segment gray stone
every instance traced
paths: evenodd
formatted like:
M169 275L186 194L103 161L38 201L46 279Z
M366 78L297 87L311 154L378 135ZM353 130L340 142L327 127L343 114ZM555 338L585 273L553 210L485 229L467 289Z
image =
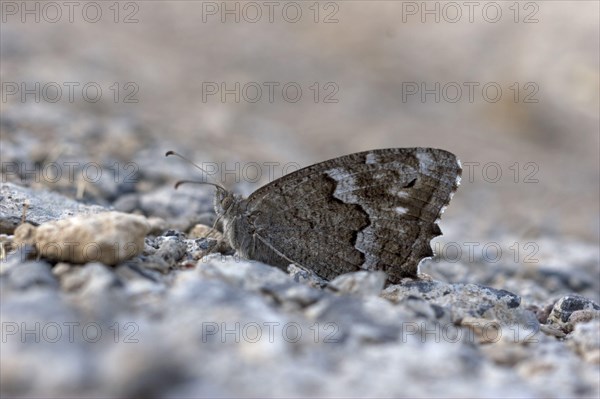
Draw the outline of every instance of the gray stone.
M1 260L0 261L0 274L8 271L12 269L29 260L35 260L37 251L34 245L26 244L18 245L11 243L10 250L6 251L5 254L6 258Z
M430 302L420 297L411 295L401 300L399 304L404 306L408 310L412 312L414 318L422 318L447 324L452 322L451 317L451 313L449 309Z
M568 346L572 349L587 362L598 365L600 365L600 320L596 319L591 321L578 323L574 326L574 330L570 333L566 339Z
M10 269L9 277L10 283L13 288L17 290L22 290L40 288L48 288L55 289L59 287L58 281L51 271L51 266L49 263L42 261L28 261L21 264L11 270Z
M288 272L295 282L299 282L304 283L316 288L322 288L326 287L330 282L318 276L314 271L307 269L302 268L294 264L290 264L287 270Z
M189 187L183 186L176 190L173 186L169 185L153 191L146 193L139 194L137 207L145 216L156 216L165 220L171 228L177 229L181 231L188 231L192 226L207 221L206 212L213 212L212 195L212 190L208 188Z
M275 284L266 284L261 290L261 292L272 297L277 303L288 308L294 308L298 309L306 307L315 303L325 296L322 290L316 289L307 285L299 284L290 281L290 282Z
M514 321L510 314L525 312L532 313L520 308L520 297L505 290L499 290L489 287L472 284L448 284L436 281L415 281L400 285L392 285L385 289L381 296L395 302L411 296L422 298L431 303L448 308L452 311L453 319L458 321L463 317L482 317L503 320L507 322Z
M139 194L127 194L118 198L113 204L114 209L120 212L131 213L140 208L139 201Z
M263 287L272 284L279 284L291 282L291 279L286 273L275 267L269 266L259 262L245 260L232 256L225 256L218 254L211 254L198 261L197 265L197 269L200 274L205 277L218 279L226 282L231 285L253 291L259 290Z
M123 285L116 275L104 265L99 263L91 263L78 267L74 267L60 275L61 281L61 285L64 290L68 292L80 292L93 293L100 295L106 290L123 287Z
M555 325L567 333L571 332L573 329L575 324L582 322L586 322L590 320L600 318L600 306L591 300L576 294L572 294L561 298L555 303L546 323Z
M131 301L135 301L143 304L147 301L155 300L154 295L161 295L166 291L168 282L164 277L162 272L139 266L139 265L132 261L120 265L115 269L115 273L118 279L124 283L124 289Z
M185 238L185 234L174 230L168 230L164 236L152 237L147 237L145 241L145 247L142 255L133 260L139 267L159 271L166 274L170 269L187 265L193 265L200 256L208 251L202 247L202 239L190 240Z
M6 233L11 234L22 221L24 210L24 205L28 204L25 215L24 221L33 225L39 225L46 222L63 219L70 216L79 215L90 215L106 211L106 209L100 206L90 205L85 205L59 194L43 190L35 190L10 183L1 183L0 189L0 233Z
M155 256L162 258L167 264L171 267L175 266L176 262L183 258L186 253L187 249L187 243L183 239L176 237L167 237L167 238L159 242L159 249L155 252Z
M375 295L379 295L385 284L387 277L384 272L373 272L361 271L359 272L349 273L341 275L332 280L328 285L327 288L335 292L347 293L364 296Z
M330 330L328 336L331 342L343 342L350 339L355 345L359 342L366 342L379 343L396 341L400 336L402 331L401 324L402 319L399 315L400 310L381 298L371 297L365 302L351 296L328 296L305 310L308 317L321 323Z

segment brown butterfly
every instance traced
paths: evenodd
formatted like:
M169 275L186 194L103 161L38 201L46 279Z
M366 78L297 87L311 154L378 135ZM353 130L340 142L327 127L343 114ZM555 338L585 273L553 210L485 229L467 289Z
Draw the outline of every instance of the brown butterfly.
M433 255L429 240L442 234L437 222L460 182L461 166L455 155L444 150L428 148L393 148L367 151L343 156L309 166L284 176L258 189L247 198L234 194L217 184L209 183L217 188L214 205L217 215L223 222L224 235L230 244L241 256L285 269L292 263L313 271L321 277L328 280L344 273L363 270L379 270L387 273L389 282L397 283L404 277L416 277L420 260ZM167 155L180 155L169 151Z

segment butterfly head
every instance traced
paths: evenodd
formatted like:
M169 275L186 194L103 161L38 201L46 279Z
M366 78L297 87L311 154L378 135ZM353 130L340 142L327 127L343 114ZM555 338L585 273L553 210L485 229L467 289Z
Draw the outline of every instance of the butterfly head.
M234 202L234 197L232 193L228 191L218 187L214 199L214 207L217 215L222 215L226 213L231 207Z

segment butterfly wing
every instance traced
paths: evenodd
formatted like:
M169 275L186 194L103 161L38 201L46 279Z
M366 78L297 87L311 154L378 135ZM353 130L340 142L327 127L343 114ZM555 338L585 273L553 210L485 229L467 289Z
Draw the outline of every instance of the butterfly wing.
M402 277L416 276L420 260L433 255L430 244L432 238L441 234L437 221L460 183L461 165L453 154L443 150L427 148L399 148L374 150L347 155L310 166L287 175L257 190L246 200L247 222L258 238L250 255L254 259L284 267L292 261L312 270L323 278L330 279L347 272L362 270L381 270L387 272L389 281L398 282Z

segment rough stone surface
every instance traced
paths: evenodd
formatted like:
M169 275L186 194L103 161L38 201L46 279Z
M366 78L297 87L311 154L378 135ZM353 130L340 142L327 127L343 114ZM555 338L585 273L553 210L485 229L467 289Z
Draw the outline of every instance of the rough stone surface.
M520 309L520 297L510 292L473 284L448 284L436 281L415 281L400 285L391 285L382 293L383 297L395 302L399 302L414 297L422 298L431 303L452 308L453 320L458 321L465 317L483 317L491 319L503 319L508 322L513 321L516 313L527 312L531 314L531 318L535 318L533 313Z
M347 293L365 296L372 295L378 295L383 288L387 278L385 272L375 272L371 273L362 271L363 272L348 273L337 277L328 284L328 289L342 293Z
M46 262L40 261L31 261L22 263L8 274L8 277L11 287L16 290L22 290L40 288L46 287L54 289L59 287L58 281L53 275L51 271L51 265Z
M567 340L567 344L580 356L589 363L600 365L600 320L597 319L592 321L579 323L575 325L574 330Z
M47 222L37 227L26 223L19 226L15 231L15 245L35 245L39 255L45 258L56 261L66 261L81 264L91 261L99 261L108 265L114 265L131 258L142 252L144 248L144 239L149 230L149 226L144 217L116 212L106 212L96 215L73 217L56 221Z
M548 324L552 324L555 325L562 330L567 333L572 331L575 324L589 321L593 319L600 319L600 306L592 301L579 295L573 294L559 299L554 305L547 320Z
M227 241L221 232L209 226L202 224L198 224L192 228L188 234L189 238L196 239L200 239L206 243L207 247L206 256L210 251L219 252L231 252L232 250Z
M207 215L214 215L212 200L209 198L213 191L207 188L201 189L183 186L176 190L169 185L148 192L133 194L129 194L126 198L122 197L115 205L116 209L123 212L129 212L138 211L147 216L152 216L159 217L167 221L168 226L182 231L186 231L197 224L210 222L210 217ZM206 193L204 196L199 197L197 192Z
M12 234L17 226L22 223L24 214L25 216L24 221L33 225L39 225L46 222L57 220L76 215L88 215L106 211L106 208L96 205L85 205L61 195L50 191L44 190L35 191L35 190L8 182L0 184L0 233L7 233Z

